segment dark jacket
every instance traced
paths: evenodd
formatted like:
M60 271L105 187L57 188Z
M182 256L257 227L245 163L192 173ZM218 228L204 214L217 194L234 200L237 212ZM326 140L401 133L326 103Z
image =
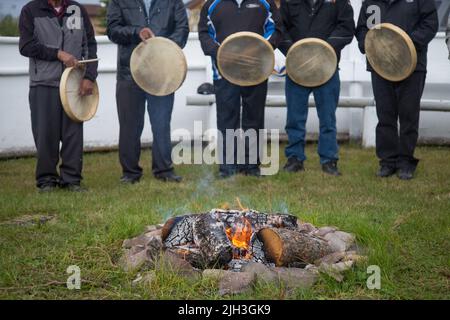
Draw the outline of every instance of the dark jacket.
M370 6L377 6L380 10L381 23L391 23L403 29L411 38L417 50L417 66L415 71L426 71L427 61L427 51L429 42L434 38L438 30L438 17L435 5L434 0L394 0L390 5L389 0L365 0L362 5L357 25L356 35L358 42L360 51L365 54L364 42L368 29L367 25L369 17L372 15ZM373 71L369 63L367 63L367 71Z
M198 26L199 38L204 54L213 58L214 79L220 79L215 61L218 49L225 38L232 34L243 31L250 31L261 35L265 38L276 48L281 40L282 36L282 26L279 11L272 0L244 0L239 7L235 0L208 0L202 9Z
M118 52L118 65L117 80L132 80L130 68L130 60L132 52L141 41L139 33L143 28L147 27L151 29L155 35L165 37L172 40L182 48L185 46L189 33L189 28L186 10L181 0L153 0L148 14L143 0L111 0L107 12L107 33L110 40L119 45Z
M341 50L352 41L355 31L355 25L353 15L353 10L349 0L317 0L313 7L310 0L281 0L281 5L280 9L284 27L286 32L285 37L280 47L281 51L286 54L291 45L301 39L312 37L319 38L328 42L334 48L339 60Z
M47 0L34 0L25 5L21 12L19 23L20 37L19 48L22 55L30 58L30 86L36 86L41 85L46 86L59 87L60 79L65 68L64 64L58 60L57 56L59 49L71 54L78 59L92 59L97 58L97 45L95 37L95 33L87 13L84 7L74 1L64 1L64 7L65 13L58 17L53 8L49 5ZM96 80L98 63L91 63L87 65L85 77L92 81Z

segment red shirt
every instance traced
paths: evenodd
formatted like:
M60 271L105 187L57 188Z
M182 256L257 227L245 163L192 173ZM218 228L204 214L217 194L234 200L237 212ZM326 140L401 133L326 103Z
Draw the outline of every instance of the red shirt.
M58 17L62 17L64 14L68 6L67 1L65 0L61 0L60 3L60 7L59 5L60 10L57 10L51 2L52 1L48 0L48 5L52 7L54 11L56 16Z

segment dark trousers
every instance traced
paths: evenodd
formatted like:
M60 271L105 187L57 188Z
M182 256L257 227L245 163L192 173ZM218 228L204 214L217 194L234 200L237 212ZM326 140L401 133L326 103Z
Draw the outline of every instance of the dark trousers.
M82 168L83 144L83 124L72 121L63 110L59 93L59 88L40 86L30 88L29 99L31 114L32 131L37 151L36 180L38 188L48 183L73 184L80 184ZM59 168L60 173L57 172L57 166L59 162L60 154L62 160Z
M264 128L264 111L266 102L267 90L267 81L255 86L245 87L237 86L224 79L214 81L217 111L217 127L223 138L223 142L219 147L220 170L226 172L231 172L241 170L252 170L259 167L260 162L259 155L260 149L259 130ZM251 141L249 138L239 139L227 139L227 129L237 130L242 129L244 133L250 129L256 130L257 137L256 144L250 145ZM241 145L245 151L245 159L238 164L238 149ZM227 145L229 150L233 150L234 160L233 155L227 154ZM252 152L256 156L256 160L251 155ZM241 99L242 101L242 114L241 111Z
M312 88L299 85L294 82L288 77L286 77L286 89L287 115L286 130L289 142L285 152L287 158L294 157L301 161L306 160L305 150L306 138L306 123L308 115L309 105L308 107L309 96L313 93L319 120L319 130L318 153L322 164L332 161L338 161L338 151L336 121L336 111L338 104L340 92L340 82L339 73L337 70L333 77L327 82L321 86Z
M171 144L171 133L170 124L174 101L174 94L161 97L149 95L139 88L134 81L118 81L116 89L116 98L120 128L119 141L119 156L123 171L123 175L130 178L140 178L142 175L142 169L139 165L139 161L141 152L141 137L144 126L146 103L151 125L153 135L152 154L152 170L154 175L174 170L171 158L172 145Z
M417 143L418 135L420 108L420 102L425 84L426 72L414 72L411 76L404 80L399 82L392 82L384 79L372 71L372 85L375 98L378 121L376 132L376 154L380 160L380 164L397 168L416 168L418 161L414 156L415 147ZM400 125L398 129L398 121Z

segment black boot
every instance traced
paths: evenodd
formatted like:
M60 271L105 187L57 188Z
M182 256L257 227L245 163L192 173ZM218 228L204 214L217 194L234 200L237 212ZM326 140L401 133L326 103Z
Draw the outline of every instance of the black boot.
M377 176L380 177L384 178L389 177L395 174L397 170L395 167L383 165L381 165L377 173Z
M140 182L140 177L135 177L135 178L127 176L123 176L122 178L121 176L120 182L123 184L131 184L129 185L135 184Z
M330 161L323 164L322 165L322 171L330 175L336 176L340 176L341 174L338 169L337 165L337 161Z
M304 166L303 161L302 161L295 157L289 157L287 161L287 162L283 168L284 171L292 173L302 171L304 171Z
M398 171L397 175L399 179L404 180L410 180L414 178L414 174L415 170L414 168L410 168L406 167L408 168L400 168Z
M182 181L182 177L175 174L174 171L167 171L169 172L158 173L160 174L155 174L155 178L162 181L167 182L174 182L178 183Z

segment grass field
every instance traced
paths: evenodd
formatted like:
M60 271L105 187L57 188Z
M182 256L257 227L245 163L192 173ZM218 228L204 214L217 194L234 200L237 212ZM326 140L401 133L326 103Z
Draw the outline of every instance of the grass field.
M170 216L191 212L205 212L227 202L233 207L237 195L245 206L267 212L288 212L318 226L331 225L356 234L359 244L364 247L368 256L368 263L346 273L346 279L341 283L323 275L313 289L287 292L283 288L259 286L251 293L232 297L247 299L344 299L359 298L380 299L450 299L450 148L426 147L417 148L417 156L421 159L415 180L408 182L401 181L396 178L379 179L374 176L378 165L373 150L366 150L350 145L342 146L340 167L344 176L337 178L326 176L321 173L315 151L316 145L308 145L307 172L291 175L284 173L260 179L240 176L224 181L215 178L217 168L213 166L181 166L176 169L186 180L180 184L165 184L154 180L150 173L150 157L147 149L143 154L142 163L146 174L139 185L123 186L119 183L120 169L117 153L86 154L84 161L84 185L89 188L89 193L77 194L61 191L50 194L38 194L34 186L34 159L30 158L0 162L0 299L219 299L215 283L203 281L193 282L165 272L158 272L156 281L150 286L133 287L131 283L136 275L125 273L117 264L123 240L141 233L146 225L161 223ZM1 223L28 214L52 214L57 217L49 223L35 226L15 226ZM382 272L381 290L370 290L366 288L366 265L379 265ZM81 267L82 289L71 291L64 286L67 278L66 270L71 264Z

